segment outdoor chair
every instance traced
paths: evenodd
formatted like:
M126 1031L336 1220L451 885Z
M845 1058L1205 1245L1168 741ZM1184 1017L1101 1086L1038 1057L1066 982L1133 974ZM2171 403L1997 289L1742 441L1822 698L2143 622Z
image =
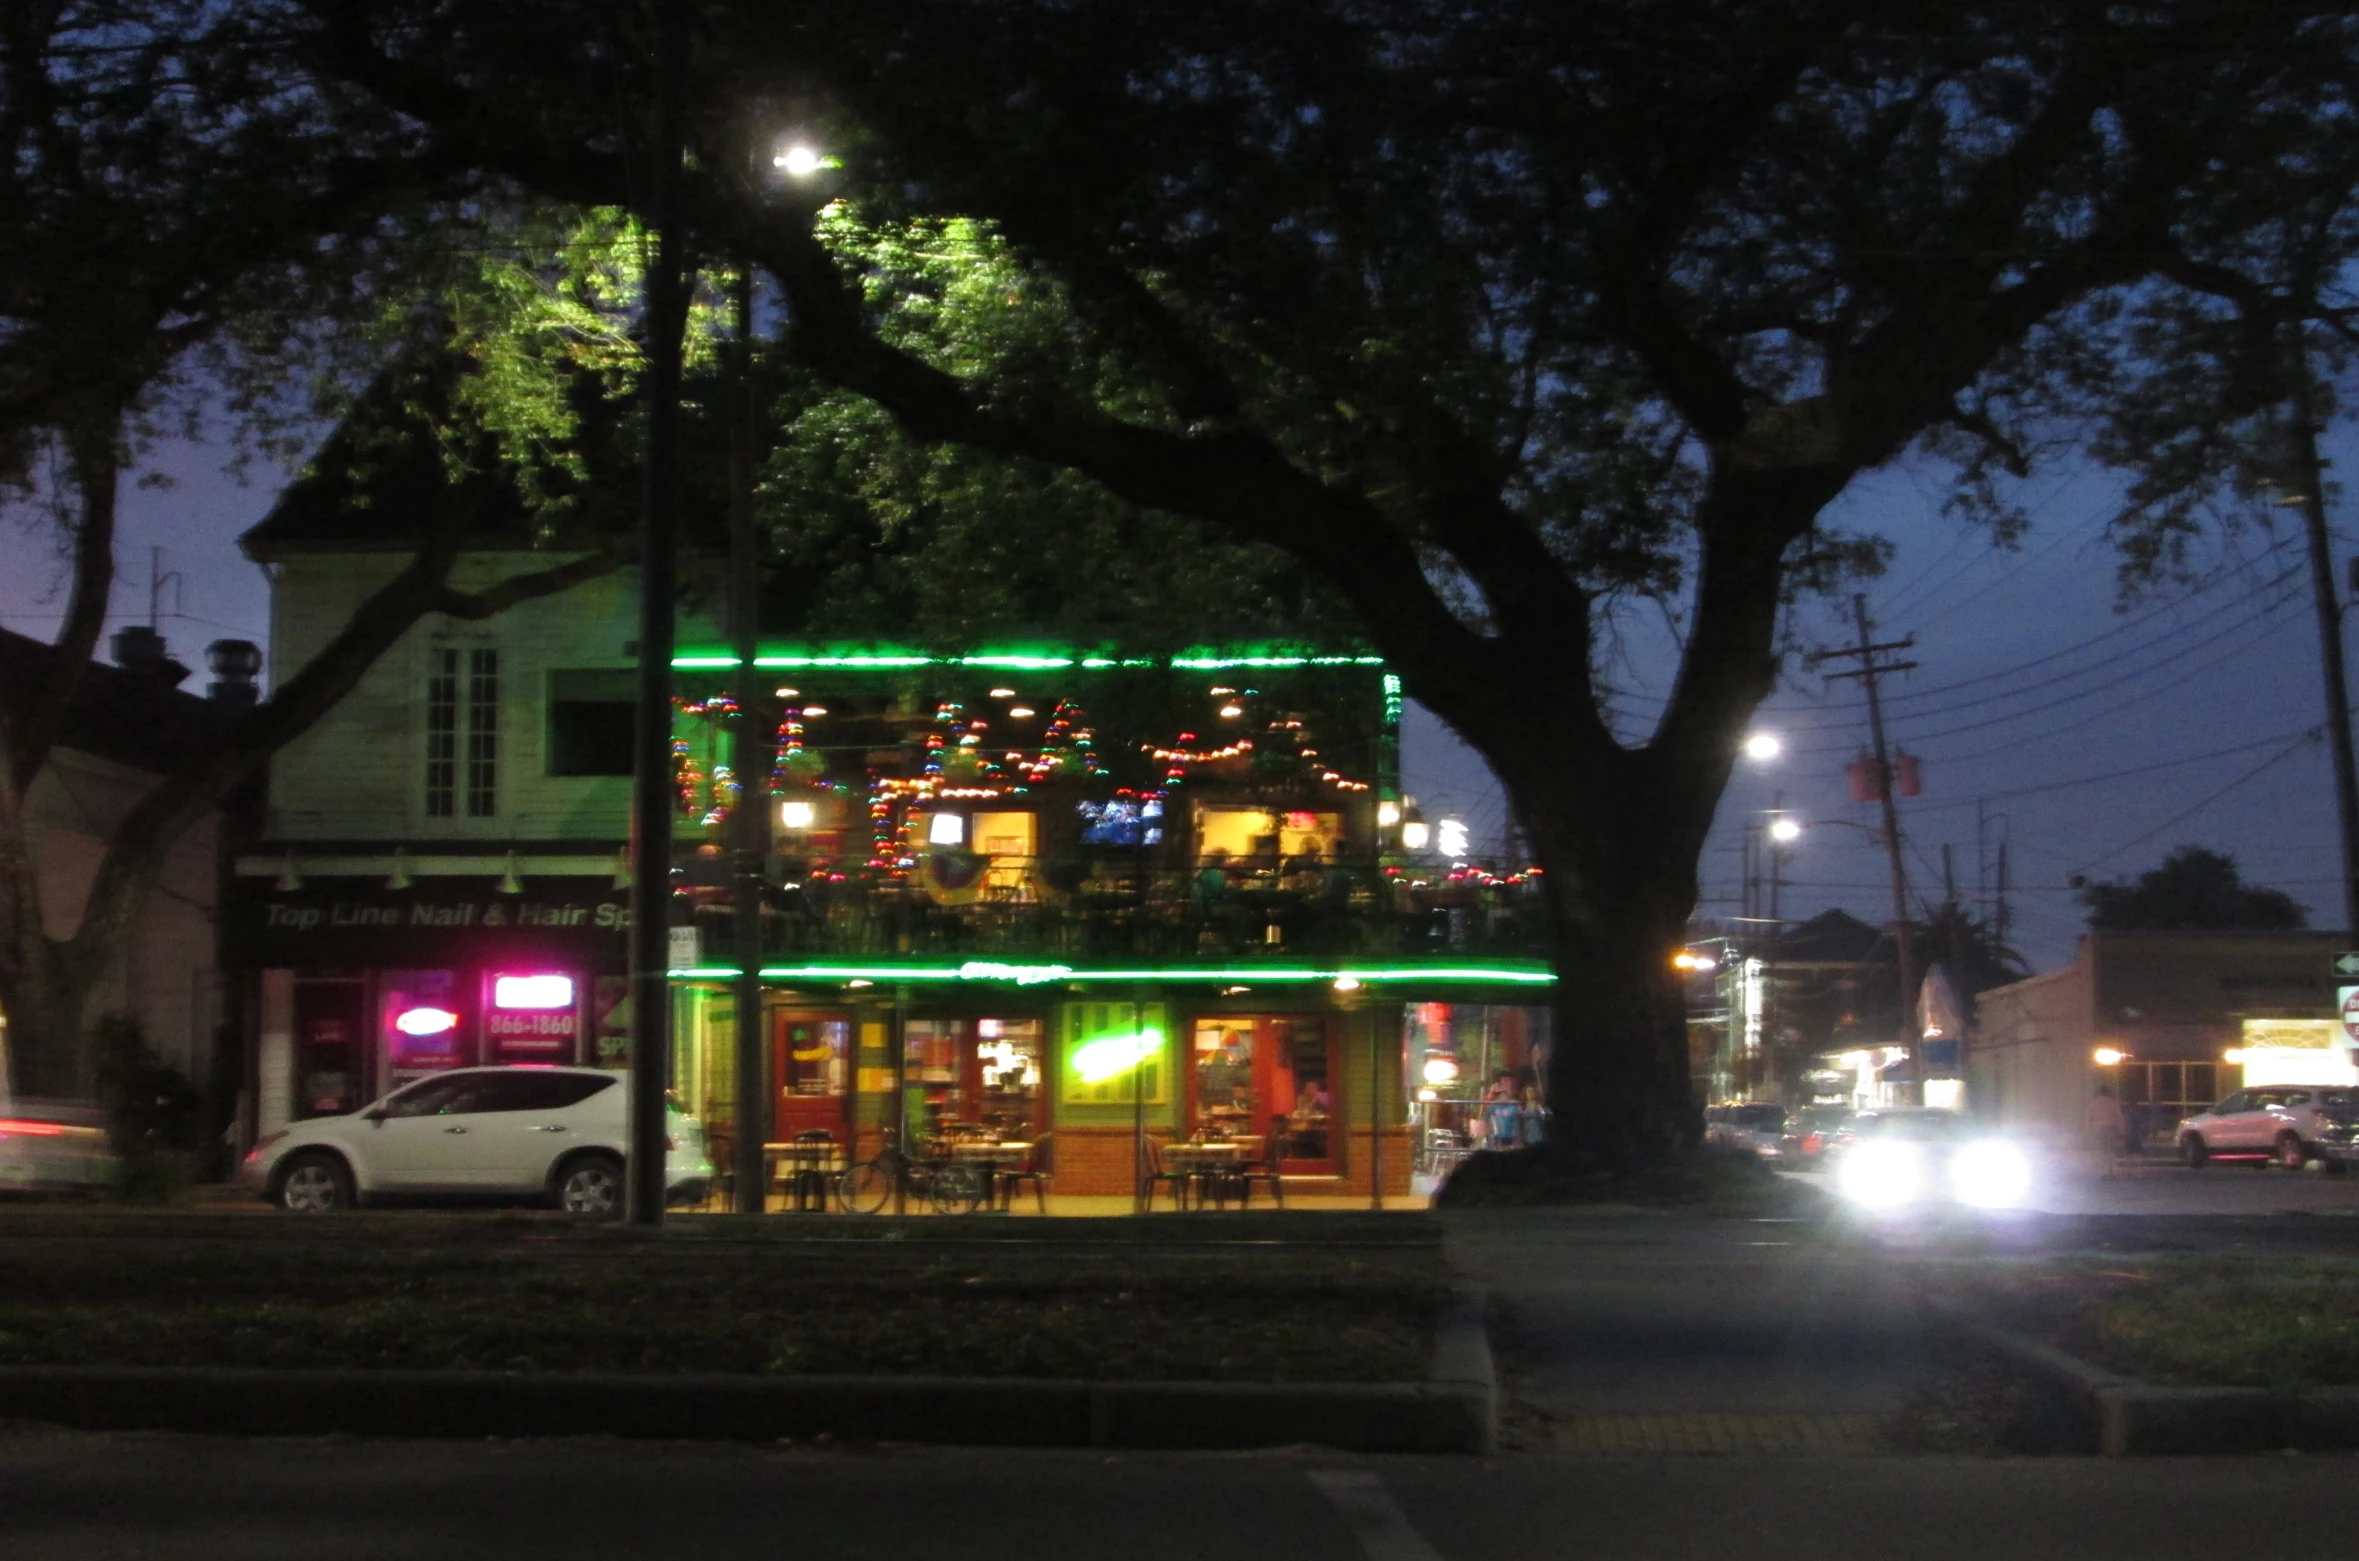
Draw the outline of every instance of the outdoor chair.
M1028 1181L1035 1189L1037 1212L1045 1214L1045 1190L1047 1182L1053 1176L1053 1132L1043 1132L1035 1141L1027 1164L1000 1172L1000 1203L1002 1208L1012 1209L1013 1198L1019 1185Z
M1282 1164L1288 1145L1287 1135L1274 1122L1262 1158L1241 1163L1235 1170L1233 1179L1241 1209L1250 1207L1251 1186L1257 1182L1267 1184L1273 1204L1280 1209L1284 1208L1282 1173Z
M832 1131L825 1129L806 1129L796 1133L793 1140L796 1150L790 1189L794 1208L798 1211L827 1211L834 1175L831 1165L835 1140Z
M705 1139L707 1155L714 1168L714 1173L706 1185L704 1196L699 1205L700 1212L711 1212L715 1209L726 1212L734 1208L734 1136L724 1132L708 1132Z
M1143 1142L1143 1180L1146 1193L1145 1206L1151 1213L1158 1185L1168 1187L1174 1210L1185 1210L1189 1176L1187 1172L1168 1167L1164 1155L1165 1141L1149 1135Z

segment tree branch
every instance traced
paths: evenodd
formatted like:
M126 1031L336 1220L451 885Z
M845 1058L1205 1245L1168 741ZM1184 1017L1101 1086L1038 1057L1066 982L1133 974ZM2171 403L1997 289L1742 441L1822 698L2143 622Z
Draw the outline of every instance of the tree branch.
M69 430L70 461L81 513L72 538L72 585L65 622L38 687L5 697L0 714L9 727L9 759L14 787L21 795L45 763L66 716L83 683L104 626L113 581L115 532L119 481L118 413Z
M461 549L463 521L454 507L436 522L405 568L366 600L342 629L268 699L236 722L217 747L197 756L149 789L118 826L95 876L80 925L67 945L68 961L82 969L127 926L172 843L287 744L304 734L355 687L377 660L423 618L434 613L470 619L485 619L525 601L553 595L612 572L622 564L620 553L609 549L508 579L479 592L459 592L446 583Z

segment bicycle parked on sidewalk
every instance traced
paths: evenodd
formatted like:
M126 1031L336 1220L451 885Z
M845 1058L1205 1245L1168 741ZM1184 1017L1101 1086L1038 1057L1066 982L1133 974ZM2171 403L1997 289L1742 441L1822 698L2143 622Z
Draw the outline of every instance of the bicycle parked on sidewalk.
M876 1156L848 1167L838 1179L838 1196L845 1211L857 1214L880 1214L890 1202L903 1205L910 1200L924 1201L935 1213L971 1214L986 1201L988 1180L981 1169L942 1157L913 1158L901 1149L897 1132L887 1129L882 1147Z

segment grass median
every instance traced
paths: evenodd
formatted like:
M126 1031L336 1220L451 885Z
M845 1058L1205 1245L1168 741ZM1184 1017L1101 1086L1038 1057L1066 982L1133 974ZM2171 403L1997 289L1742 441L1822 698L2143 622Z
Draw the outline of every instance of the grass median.
M2029 1334L2095 1364L2156 1384L2254 1387L2285 1391L2359 1384L2359 1258L2140 1253L1986 1260L1928 1268L1924 1279L1930 1292L1951 1296L1991 1322Z
M0 1365L53 1364L895 1375L1292 1382L1417 1380L1427 1371L1434 1321L1450 1296L1437 1230L1388 1216L1381 1236L1356 1241L1348 1225L1232 1226L1241 1239L1221 1240L1192 1215L1160 1241L1150 1222L1123 1222L1096 1241L1050 1227L1083 1222L889 1220L798 1239L769 1226L741 1240L717 1239L715 1222L659 1240L514 1216L367 1215L329 1221L189 1217L171 1226L52 1222L0 1227Z

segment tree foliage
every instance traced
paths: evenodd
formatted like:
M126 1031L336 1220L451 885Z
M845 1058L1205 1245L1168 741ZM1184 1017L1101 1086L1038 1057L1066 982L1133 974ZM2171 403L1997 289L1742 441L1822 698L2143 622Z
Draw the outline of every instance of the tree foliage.
M91 999L108 973L120 969L131 922L169 845L350 688L379 654L428 612L478 617L616 566L612 551L576 553L476 594L446 584L460 544L457 516L423 515L418 554L264 702L158 782L115 825L74 916L47 902L59 881L29 818L28 800L89 667L109 608L118 493L154 436L195 428L212 408L253 448L283 449L291 428L349 400L397 350L512 344L539 321L511 295L471 332L464 304L502 279L480 265L484 239L515 206L473 169L444 160L395 116L358 93L320 90L287 55L262 9L192 0L36 0L0 12L0 347L0 503L40 504L54 523L68 581L65 621L43 676L0 689L0 1005L8 1014L12 1082L33 1093L76 1094L94 1085ZM483 351L476 401L443 405L438 421L452 453L494 449L497 464L527 479L550 459L517 363ZM478 291L442 284L464 270Z
M1237 542L1204 523L1122 502L1071 469L913 440L879 405L788 367L763 431L775 444L761 484L762 513L773 544L780 620L803 633L871 638L893 625L909 640L945 650L1027 636L1065 643L1118 642L1138 652L1167 652L1284 632L1303 641L1342 645L1358 636L1357 621L1303 566L1267 544ZM1124 403L1123 363L1075 361L1088 346L1066 292L1025 264L989 224L966 219L870 222L848 201L823 212L821 231L844 264L859 271L882 337L943 371L972 376L1023 375L1027 361L1096 385L1106 404Z
M2096 930L2183 930L2226 931L2302 929L2308 922L2304 908L2282 891L2245 884L2231 856L2190 845L2171 852L2160 865L2141 874L2132 882L2092 882L2078 896L2089 912L2088 925Z
M2003 483L2077 434L2055 411L2117 369L2125 308L2189 252L2254 228L2348 140L2357 23L2329 4L2176 0L2137 8L1960 0L1901 13L1851 0L1431 4L1424 0L1147 0L1118 8L1002 0L710 0L692 7L690 224L698 243L761 266L787 300L786 358L820 381L881 407L911 439L1081 475L1129 506L1187 517L1281 550L1337 593L1421 698L1492 761L1545 868L1560 970L1559 1105L1572 1141L1612 1156L1650 1153L1692 1131L1677 990L1663 961L1695 903L1695 866L1749 713L1774 683L1782 606L1832 556L1820 514L1861 472L1924 456L1953 463L1961 505L2010 528ZM442 149L555 199L649 209L650 11L621 4L584 25L526 0L285 0L288 34L323 76L404 116ZM901 263L833 242L827 206L845 197L873 224L989 222L1033 288L1057 289L1065 324L1005 352L936 354L908 344L900 297L940 310L992 307L987 289L941 289ZM1634 742L1617 732L1600 669L1625 614L1671 606L1681 657L1658 720ZM824 140L842 166L823 190L768 178L769 138L792 130Z

